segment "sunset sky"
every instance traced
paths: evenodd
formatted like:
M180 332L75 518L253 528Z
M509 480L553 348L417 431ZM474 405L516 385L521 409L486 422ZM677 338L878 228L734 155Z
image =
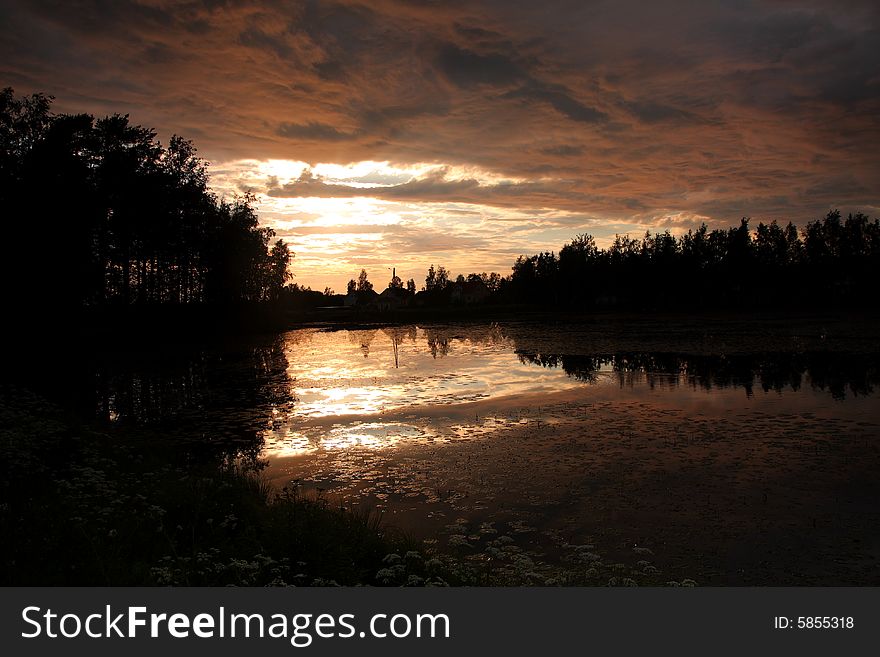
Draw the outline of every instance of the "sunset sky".
M128 113L134 123L155 128L164 142L175 132L193 140L210 165L212 187L220 196L253 191L261 218L292 246L295 283L339 290L364 267L378 288L384 287L392 269L422 285L428 264L445 265L453 274L494 270L507 274L515 255L558 248L577 233L591 232L603 246L617 233L640 235L647 229L680 233L704 221L712 227L729 226L743 216L807 222L835 207L878 215L880 200L880 4L875 0L610 2L509 0L489 2L371 0L334 2L66 0L19 2L0 0L0 83L21 94L40 91L55 95L57 112Z

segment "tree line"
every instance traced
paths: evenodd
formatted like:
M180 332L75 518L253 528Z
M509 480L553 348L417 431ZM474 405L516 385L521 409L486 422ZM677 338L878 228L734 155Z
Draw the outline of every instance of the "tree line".
M849 306L874 309L880 297L880 220L855 212L845 218L835 209L799 230L793 223L761 222L752 230L749 218L743 218L737 227L711 230L704 224L677 237L668 230L654 235L649 231L640 239L618 234L607 248L599 248L591 234L578 235L559 250L519 256L506 277L495 272L454 276L443 266L430 266L418 296L423 304L439 306L455 303L451 291L465 284L480 285L487 291L478 303L502 305L520 305L577 310L604 308L635 309L703 309ZM373 289L363 269L357 280L350 280L347 291L361 293ZM399 278L390 282L388 287L403 286ZM415 283L411 278L406 287L415 294Z
M430 305L442 305L450 303L453 289L469 284L481 286L489 293L498 292L508 280L496 272L482 273L459 274L453 278L451 272L443 265L436 267L432 263L428 269L422 287L418 286L415 279L411 278L404 282L395 272L384 289L398 290L413 298L418 294L421 300ZM346 295L353 295L362 301L369 301L376 291L367 271L362 269L356 279L349 279L346 288ZM300 288L293 284L287 288L301 293L320 294L308 288ZM325 288L323 295L325 298L337 296L331 288Z
M192 142L176 135L164 146L153 130L132 124L127 115L53 114L49 95L39 94L18 98L8 87L0 93L0 204L6 251L2 260L5 305L41 315L86 308L225 307L274 302L290 305L305 296L311 306L332 295L287 284L292 253L270 228L260 227L250 194L230 200L217 198L208 188L207 164L199 158ZM880 258L880 222L858 212L845 218L836 210L800 229L792 224L759 223L754 231L745 217L736 228L709 230L705 224L680 236L648 232L640 239L617 235L608 248L598 248L591 234L578 235L559 250L517 257L510 274L476 273L454 277L444 266L429 266L423 287L394 276L389 284L428 305L452 304L465 285L486 293L467 296L482 303L519 304L577 309L775 306L782 304L876 304ZM347 285L347 291L366 299L374 290L365 270Z
M649 308L770 306L789 305L876 304L880 266L880 222L861 213L849 214L844 220L838 210L831 211L822 219L809 222L802 231L792 224L760 223L754 231L745 217L736 228L709 230L705 224L677 238L668 231L657 234L646 233L641 240L618 235L607 249L598 248L592 235L579 235L557 253L547 252L517 258L507 283L508 297L522 303L587 308L602 306Z
M39 94L18 98L8 87L0 93L0 199L4 238L10 247L4 257L6 304L50 311L93 308L202 305L228 306L277 300L290 276L288 269L292 256L287 245L269 228L260 227L250 194L231 200L218 199L208 188L206 163L198 157L192 142L176 135L164 146L153 130L132 124L126 114L96 118L89 114L53 114L49 95Z

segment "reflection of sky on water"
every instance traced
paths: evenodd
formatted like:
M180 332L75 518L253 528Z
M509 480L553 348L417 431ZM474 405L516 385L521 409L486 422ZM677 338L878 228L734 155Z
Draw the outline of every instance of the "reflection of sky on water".
M424 330L418 329L412 337L404 337L398 342L396 368L393 337L382 332L370 337L368 352L345 331L312 333L289 348L287 355L290 365L288 372L293 380L297 415L301 417L334 416L381 413L408 407L457 403L544 390L556 390L577 385L561 371L543 370L521 363L513 352L513 345L503 339L494 343L480 343L465 338L449 340L444 355L432 356Z
M394 422L357 422L343 425L337 425L323 431L319 437L306 432L289 431L278 434L273 431L270 440L269 454L276 457L294 457L312 453L319 449L335 450L358 447L365 448L376 448L389 447L405 439L416 439L424 436L424 431L412 426Z
M404 329L329 331L306 329L285 334L285 350L294 402L275 411L270 429L266 433L266 456L297 457L323 450L343 450L351 448L388 448L407 442L437 443L452 439L490 434L502 423L518 422L524 408L540 414L542 406L577 401L612 401L622 409L648 403L654 413L685 412L692 416L718 417L759 412L833 419L842 413L841 403L822 391L805 386L798 391L745 393L741 387L702 387L687 373L614 372L610 363L601 363L588 382L569 376L562 367L543 367L517 356L515 342L495 330L436 330L411 327ZM846 416L874 415L876 398L850 398L844 406ZM570 421L545 414L544 422Z
M349 447L390 447L403 440L434 439L433 433L423 420L438 414L428 409L522 395L571 389L583 386L560 370L537 368L518 360L511 342L498 336L485 340L473 340L463 337L440 340L439 347L425 330L413 329L407 332L373 331L294 331L287 335L286 350L295 401L288 409L277 411L267 438L267 454L278 456L292 456L309 453L319 449L341 449ZM385 417L394 413L395 419Z

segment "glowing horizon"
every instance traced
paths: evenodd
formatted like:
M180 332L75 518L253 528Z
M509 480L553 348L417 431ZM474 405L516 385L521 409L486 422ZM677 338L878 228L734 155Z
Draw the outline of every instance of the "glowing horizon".
M322 291L326 285L339 292L364 268L378 290L386 285L394 268L404 281L412 277L420 288L430 264L445 266L453 275L494 271L507 275L517 255L544 250L555 250L587 226L602 247L611 242L614 233L644 232L646 224L603 222L570 211L547 208L514 208L469 202L427 202L378 198L372 195L422 181L476 181L476 189L524 183L476 168L452 167L423 163L396 166L385 162L365 161L344 165L277 160L244 160L212 164L211 188L221 196L230 197L247 192L254 193L260 219L290 245L296 256L292 265L296 283ZM343 196L284 196L271 193L274 189L294 189L305 180L325 186L320 192L333 194L335 185Z

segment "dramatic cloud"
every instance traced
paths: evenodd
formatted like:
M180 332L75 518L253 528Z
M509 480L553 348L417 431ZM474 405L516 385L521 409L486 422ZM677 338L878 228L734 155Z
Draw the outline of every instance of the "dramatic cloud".
M557 247L577 232L589 231L606 240L616 232L729 224L744 216L807 221L834 207L872 211L880 205L880 8L873 1L697 0L659 3L498 0L481 2L182 0L41 0L25 3L0 0L0 79L20 93L43 91L56 95L56 110L129 113L135 122L192 138L212 164L212 183L220 194L256 192L263 220L292 242L298 281L322 287L324 280L338 287L361 266L411 268L416 278L432 260L460 270L505 269L517 253Z
M274 178L265 193L274 197L314 197L339 198L367 196L378 199L418 202L455 202L501 206L532 207L572 205L565 198L564 183L546 184L530 181L507 181L482 183L474 177L450 178L446 167L429 171L423 176L394 184L361 186L348 185L358 179L328 184L324 178L313 175L309 170L305 171L295 180L282 185Z

